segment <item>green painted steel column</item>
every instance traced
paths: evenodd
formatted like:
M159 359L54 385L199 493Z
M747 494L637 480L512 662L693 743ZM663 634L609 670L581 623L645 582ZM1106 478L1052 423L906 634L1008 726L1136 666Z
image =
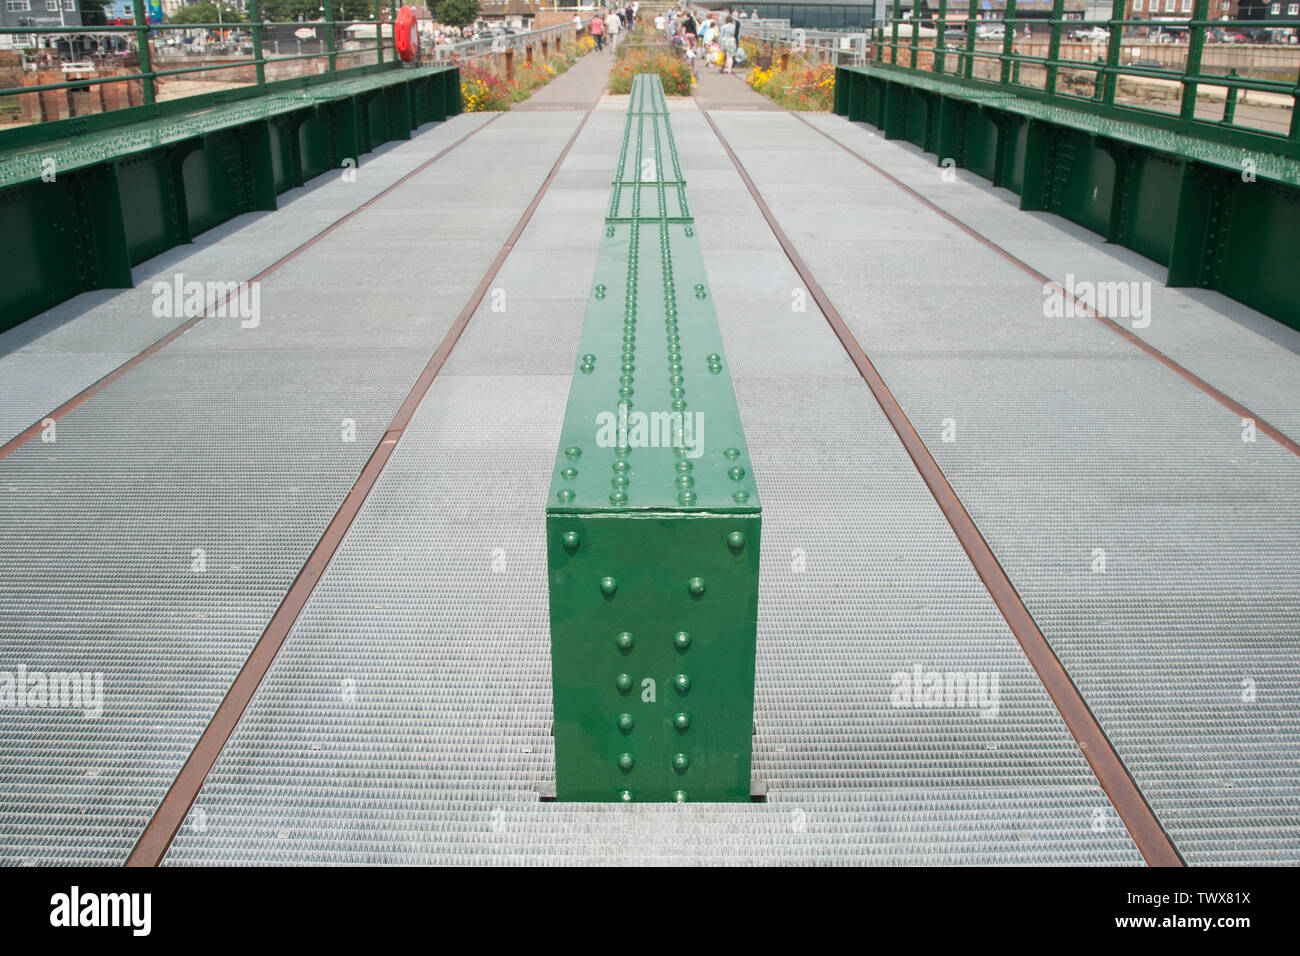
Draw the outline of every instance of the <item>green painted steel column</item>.
M336 50L334 8L334 0L322 0L327 33L328 69L332 72L336 70Z
M136 27L135 35L137 42L143 89L143 96L145 104L152 105L156 99L155 82L152 72L151 54L149 48L149 34L148 23L143 0L133 0L133 14Z
M1053 5L1051 13L1048 54L1048 63L1046 67L1045 92L1050 96L1055 94L1058 75L1058 68L1055 64L1059 60L1062 24L1064 12L1065 0L1053 0Z
M901 0L894 0L892 22L891 47L891 52L890 63L896 65L898 61L899 20L901 19Z
M1103 90L1102 102L1108 105L1114 103L1117 87L1119 62L1122 49L1122 35L1123 27L1116 22L1124 19L1128 0L1113 0L1106 61L1105 65L1107 69L1101 85Z
M963 74L965 78L970 79L974 77L975 43L978 24L976 4L975 0L968 0L968 10L966 40L966 60Z
M1200 77L1206 26L1192 26L1189 31L1189 43L1180 111L1180 118L1187 120L1194 119L1198 84L1193 78ZM1210 0L1193 0L1193 19L1197 21L1207 21Z
M1014 24L1010 22L1016 17L1016 0L1006 0L1004 23L1004 33L1001 70L1001 84L1007 85L1011 84L1013 63L1012 58L1015 35Z
M260 0L248 0L248 11L251 33L257 85L261 86L265 84L265 60L263 56L262 39L262 33L263 25L260 10Z
M932 62L932 72L941 74L945 73L946 24L947 10L947 0L939 0L938 7L938 17L934 56Z
M557 799L572 801L748 801L750 796L761 508L659 78L643 74L635 79L546 509Z

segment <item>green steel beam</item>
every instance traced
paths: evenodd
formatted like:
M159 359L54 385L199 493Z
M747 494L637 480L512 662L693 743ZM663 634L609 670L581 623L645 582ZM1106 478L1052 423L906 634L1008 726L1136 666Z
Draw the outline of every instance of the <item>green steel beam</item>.
M557 788L557 799L583 801L747 801L750 795L761 508L659 78L641 74L635 80L546 510Z
M931 150L1021 194L1021 209L1051 211L1167 266L1167 285L1214 289L1284 323L1300 329L1300 275L1287 258L1300 231L1300 160L1271 151L1253 152L1206 137L1118 118L1078 98L1071 107L1026 91L1013 93L947 76L927 75L885 66L839 67L836 82L863 89L861 117L883 129L887 139L905 135ZM908 127L905 118L937 100L940 104L932 144ZM1194 133L1209 123L1185 124Z
M459 109L459 73L455 67L393 67L324 82L275 86L278 92L224 104L190 103L187 112L75 134L85 117L13 132L21 144L0 153L0 212L8 228L0 231L0 261L6 262L6 282L0 285L0 332L86 290L132 286L130 268L242 212L275 209L277 195L389 139L406 138L421 124ZM361 127L363 101L376 97L375 123ZM427 108L413 113L411 88L419 88ZM140 117L159 107L116 112Z

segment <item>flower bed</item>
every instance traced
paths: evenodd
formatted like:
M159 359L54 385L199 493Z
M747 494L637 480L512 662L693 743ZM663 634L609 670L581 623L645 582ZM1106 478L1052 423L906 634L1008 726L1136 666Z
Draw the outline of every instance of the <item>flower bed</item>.
M747 79L751 87L787 109L806 111L830 111L833 107L835 76L835 67L831 63L810 67L792 63L787 70L780 70L779 61L774 61L769 69L764 70L755 65L749 72ZM750 50L751 62L755 60L755 51Z
M691 72L685 61L666 48L633 47L629 44L620 50L620 54L611 71L608 87L610 94L630 94L634 76L643 73L655 73L659 75L666 95L686 96L691 94L693 79Z
M479 64L466 64L461 66L462 96L465 112L509 110L511 103L527 99L535 91L566 70L592 49L590 38L585 37L578 41L553 50L546 59L537 58L531 63L516 62L513 79L505 80Z

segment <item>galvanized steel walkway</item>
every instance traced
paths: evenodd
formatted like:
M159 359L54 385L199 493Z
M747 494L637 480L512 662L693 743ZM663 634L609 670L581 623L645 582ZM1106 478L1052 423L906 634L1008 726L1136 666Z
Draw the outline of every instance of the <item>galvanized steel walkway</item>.
M28 706L0 708L0 863L203 863L586 862L1167 863L1121 816L1137 818L1077 743L1087 729L1030 655L1009 603L1019 597L1174 847L1187 862L1300 862L1296 620L1300 620L1300 457L1300 335L1210 293L1150 287L1150 323L1131 340L1096 318L1047 318L1043 280L1147 282L1150 264L1050 218L1021 213L976 180L947 181L925 156L834 117L751 111L674 112L671 119L766 512L760 591L755 776L768 800L747 805L584 805L540 801L553 786L543 509L624 116L584 109L461 116L378 152L351 181L318 179L279 212L241 218L138 269L136 290L85 295L0 337L0 404L6 441L71 401L44 442L41 427L0 454L0 670L102 672L103 715ZM154 314L155 281L260 281L259 322ZM997 695L952 708L900 693L918 671L996 677ZM1015 592L1000 594L921 467L924 452L937 463ZM862 376L866 355L897 403L891 410ZM82 390L182 327L101 389ZM1232 403L1248 408L1261 427L1249 442ZM898 437L902 413L925 448Z

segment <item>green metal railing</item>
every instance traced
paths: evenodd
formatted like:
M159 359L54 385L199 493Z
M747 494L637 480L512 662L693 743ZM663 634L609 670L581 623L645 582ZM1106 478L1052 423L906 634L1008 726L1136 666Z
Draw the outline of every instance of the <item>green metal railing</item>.
M43 36L99 36L120 34L133 37L139 60L139 71L108 77L97 77L0 89L0 97L60 90L83 89L106 84L141 82L144 105L153 105L157 100L159 78L255 67L255 84L240 84L261 87L266 85L266 65L292 61L325 60L327 72L348 75L361 67L337 69L336 29L359 25L374 26L375 47L366 47L355 51L362 54L375 50L377 64L384 63L383 25L395 21L398 8L397 0L388 0L389 20L380 19L385 7L383 0L375 0L373 20L341 21L334 18L335 0L322 0L323 20L276 23L262 21L259 0L247 0L249 22L223 23L148 24L143 0L133 0L133 26L0 27L0 35ZM169 69L155 69L150 44L151 35L170 30L201 30L251 32L252 56L230 62ZM290 25L304 28L324 27L326 36L323 51L265 57L263 50L263 32L268 27Z
M875 63L892 69L945 75L963 84L1004 89L1010 93L1221 140L1226 129L1237 129L1277 139L1280 152L1300 157L1300 111L1294 106L1300 94L1300 46L1292 44L1208 44L1210 31L1300 29L1300 19L1253 21L1209 19L1210 0L1194 0L1190 18L1177 20L1125 19L1126 0L1114 0L1110 20L1065 19L1065 0L1054 0L1049 19L1017 17L1016 0L1006 0L1004 19L982 21L973 1L964 16L949 17L947 0L938 0L936 17L916 21L903 16L904 0L892 0L892 12L874 32ZM1124 36L1124 30L1187 29L1187 43L1152 45L1158 50L1186 52L1183 67L1121 65L1124 46L1143 42L1141 36ZM1243 51L1243 57L1260 56L1266 51L1281 52L1288 79L1242 76L1234 66L1221 73L1204 72L1203 63L1209 49ZM1272 129L1240 120L1237 100L1246 92L1272 93L1289 100L1289 116L1278 116ZM1119 80L1126 78L1176 84L1177 106L1164 110L1122 93ZM1094 42L1096 57L1072 60L1063 50L1064 32L1097 27L1109 30L1106 40ZM1047 29L1045 56L1016 52L1023 28ZM1210 117L1204 98L1198 111L1197 93L1204 87L1223 89L1223 107ZM977 30L1002 26L1003 38L978 39ZM949 30L965 30L959 46L949 35ZM934 30L933 36L921 36L922 30ZM1081 82L1080 73L1089 74L1089 81Z

